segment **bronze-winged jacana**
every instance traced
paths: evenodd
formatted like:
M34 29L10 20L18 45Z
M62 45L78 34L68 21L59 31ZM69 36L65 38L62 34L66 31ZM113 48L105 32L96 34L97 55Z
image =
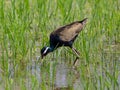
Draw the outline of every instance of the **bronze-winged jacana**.
M54 31L50 34L50 46L48 46L50 47L46 46L41 49L41 56L42 58L48 54L48 53L52 52L59 47L63 46L67 46L71 48L76 55L79 56L80 53L74 48L73 47L73 43L78 35L79 33L82 29L86 23L87 19L86 17L85 19L84 19L81 21L77 21L67 25L61 27Z

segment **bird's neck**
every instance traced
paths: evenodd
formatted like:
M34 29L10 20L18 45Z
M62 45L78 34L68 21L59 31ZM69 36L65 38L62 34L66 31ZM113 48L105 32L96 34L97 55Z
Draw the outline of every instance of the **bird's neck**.
M52 52L54 51L54 47L49 46L51 47L49 47L51 53Z

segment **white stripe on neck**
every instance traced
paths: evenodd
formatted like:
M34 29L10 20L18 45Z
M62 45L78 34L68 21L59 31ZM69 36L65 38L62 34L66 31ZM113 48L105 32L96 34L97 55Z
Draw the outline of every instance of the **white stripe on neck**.
M46 53L49 48L48 46L43 53L44 55Z

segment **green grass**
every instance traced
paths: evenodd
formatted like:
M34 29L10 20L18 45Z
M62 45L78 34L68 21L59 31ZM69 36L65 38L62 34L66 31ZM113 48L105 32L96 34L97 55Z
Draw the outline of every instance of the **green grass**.
M0 89L7 90L27 90L28 88L31 90L52 90L56 88L54 85L55 83L57 69L56 68L58 63L64 63L68 66L71 67L74 60L75 56L70 49L66 48L60 48L52 53L45 57L44 61L41 66L41 59L37 62L36 57L40 56L40 49L44 46L49 44L49 34L55 29L63 25L70 23L74 21L81 20L87 17L88 19L86 26L77 39L73 45L81 52L79 63L77 67L77 71L79 75L80 83L76 83L81 86L81 90L120 90L120 81L118 77L120 78L120 5L120 0L108 0L110 1L104 0L85 0L87 1L79 0L65 0L67 1L59 0L18 0L20 1L14 0L0 0ZM69 76L67 77L69 84L68 90L75 90L73 81L75 80L76 75L70 68ZM65 88L61 89L64 90Z

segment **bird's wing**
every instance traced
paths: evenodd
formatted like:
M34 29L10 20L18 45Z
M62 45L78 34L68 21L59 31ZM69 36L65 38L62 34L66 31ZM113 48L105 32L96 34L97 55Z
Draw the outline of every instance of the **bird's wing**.
M76 22L74 22L70 24L59 28L51 33L51 35L55 35L59 36L59 38L63 41L70 41L76 37L82 29L84 25L78 21Z

